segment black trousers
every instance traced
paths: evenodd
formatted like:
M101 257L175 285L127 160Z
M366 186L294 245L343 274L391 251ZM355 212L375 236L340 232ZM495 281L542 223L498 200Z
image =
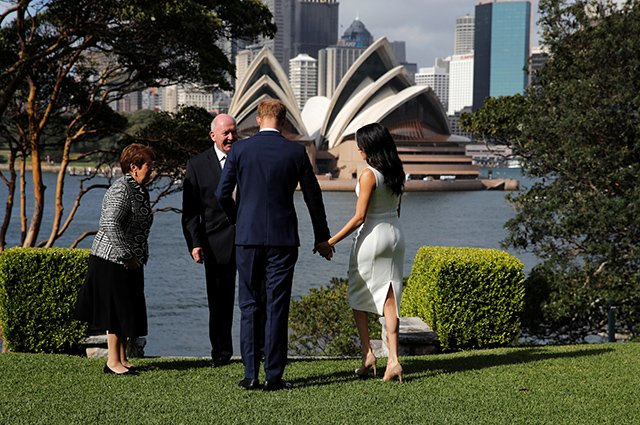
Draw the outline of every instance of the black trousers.
M213 261L207 261L207 259L215 258L206 251L204 251L205 261L204 262L209 313L209 335L211 346L211 356L214 361L219 360L226 361L233 355L232 332L233 315L235 296L236 265L234 255L229 264L217 264Z

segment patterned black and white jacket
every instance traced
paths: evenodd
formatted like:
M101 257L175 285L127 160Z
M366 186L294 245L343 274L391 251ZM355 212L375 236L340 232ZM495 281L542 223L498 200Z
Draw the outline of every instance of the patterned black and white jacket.
M148 237L153 218L148 191L138 184L131 176L127 174L114 182L104 195L98 231L92 244L91 253L96 256L119 264L136 257L141 264L146 264L149 254Z

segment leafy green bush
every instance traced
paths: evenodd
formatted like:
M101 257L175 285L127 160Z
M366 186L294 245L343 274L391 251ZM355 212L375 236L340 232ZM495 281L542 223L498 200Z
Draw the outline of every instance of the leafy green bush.
M289 327L291 331L289 343L291 352L300 355L353 356L360 356L360 343L351 308L348 303L348 281L343 279L333 278L327 287L317 288L312 288L308 294L299 300L292 300L289 319ZM375 315L371 314L369 318L370 339L380 339L381 327Z
M86 333L86 325L72 319L73 309L87 269L89 250L52 248L13 248L3 252L0 256L0 315L5 343L9 350L23 352L68 352L73 350Z
M519 335L521 314L524 307L524 279L523 264L516 258L503 251L489 249L441 247L421 247L417 254L403 296L401 310L402 316L419 316L437 332L443 350L492 347L510 343Z
M529 334L544 338L560 333L569 341L579 341L587 335L607 330L608 315L610 304L615 304L615 331L637 337L640 330L640 278L633 276L625 278L583 264L579 267L567 265L560 270L552 269L547 262L533 268L525 283L525 310L523 316L523 326Z

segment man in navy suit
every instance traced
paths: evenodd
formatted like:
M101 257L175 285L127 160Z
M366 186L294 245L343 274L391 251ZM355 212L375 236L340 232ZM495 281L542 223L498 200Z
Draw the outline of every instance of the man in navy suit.
M267 391L291 388L291 384L282 379L287 359L289 306L294 270L299 248L298 222L294 205L294 193L299 183L311 218L315 239L314 248L328 260L332 259L333 249L326 243L330 236L320 189L304 146L286 139L280 132L285 124L286 108L280 101L270 99L259 103L257 120L261 131L252 137L236 142L230 152L216 194L220 204L231 220L236 219L236 256L239 279L239 303L241 311L241 351L246 375L239 385L246 389L260 389L259 377L261 341L264 341L264 365L266 379L262 388ZM232 195L237 186L235 204ZM264 301L262 293L267 294Z
M212 366L217 367L228 363L233 353L232 344L232 329L236 271L234 245L234 227L218 203L215 197L215 191L220 179L221 172L232 145L238 138L235 119L225 114L218 114L211 122L210 137L214 143L212 147L204 152L193 157L187 162L183 188L182 223L183 231L190 255L196 263L204 263L209 313L209 336L211 344Z

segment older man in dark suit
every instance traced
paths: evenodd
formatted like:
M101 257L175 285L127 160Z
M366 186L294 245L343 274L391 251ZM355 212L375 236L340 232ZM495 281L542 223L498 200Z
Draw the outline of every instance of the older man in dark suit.
M216 194L221 205L231 219L236 219L236 255L239 279L239 303L241 311L241 351L246 375L239 385L246 389L280 390L290 388L291 384L282 379L287 359L289 306L294 270L298 255L299 240L297 215L294 206L294 192L299 184L313 224L316 251L329 260L334 252L327 242L330 236L320 189L304 146L286 139L281 133L286 117L286 109L279 100L266 100L259 103L257 120L261 131L252 137L236 142L230 152ZM266 379L262 388L258 380L261 343L264 337L264 365ZM236 204L231 195L237 185ZM266 324L262 319L266 309ZM261 297L264 290L266 301Z
M234 226L220 207L215 196L215 190L218 184L223 167L232 145L238 138L235 120L230 115L218 114L211 122L210 138L214 143L212 147L204 152L191 158L187 163L183 190L182 225L189 252L196 263L204 263L209 311L209 334L211 345L212 367L228 364L233 353L232 342L232 328L235 288L236 267L234 245Z

